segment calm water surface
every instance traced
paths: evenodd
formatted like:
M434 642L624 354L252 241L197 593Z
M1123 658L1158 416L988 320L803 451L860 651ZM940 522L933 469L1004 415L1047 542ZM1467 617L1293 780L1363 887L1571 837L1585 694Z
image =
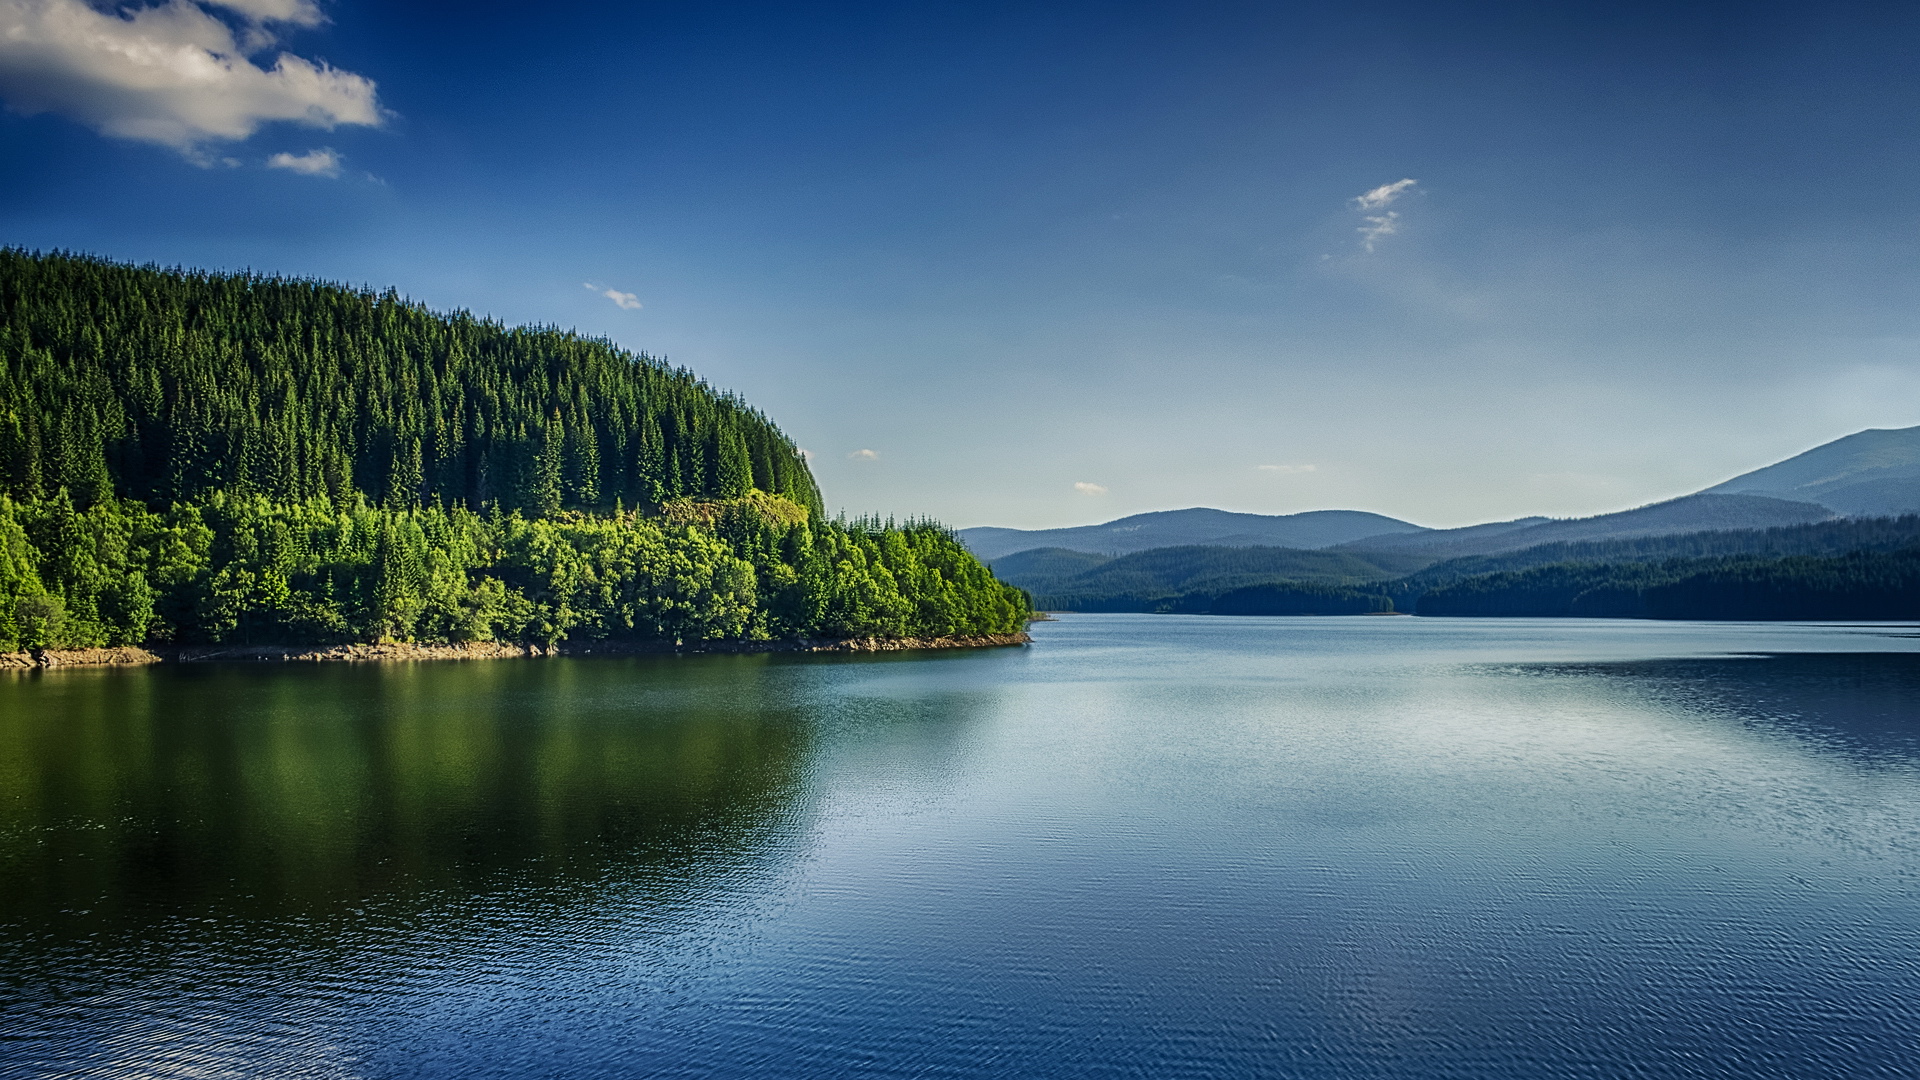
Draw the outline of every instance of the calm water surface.
M869 657L707 657L56 672L0 678L0 1074L9 1077L1775 1077L1920 1077L1920 637L1914 628L1555 621L1078 616L1038 627L1030 649Z

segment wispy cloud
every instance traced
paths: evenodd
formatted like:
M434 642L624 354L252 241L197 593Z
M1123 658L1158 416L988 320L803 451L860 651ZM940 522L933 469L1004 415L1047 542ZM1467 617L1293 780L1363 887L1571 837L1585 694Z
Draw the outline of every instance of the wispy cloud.
M1371 253L1375 250L1377 242L1385 237L1396 234L1399 230L1398 220L1399 216L1397 212L1389 211L1382 215L1365 217L1368 224L1360 227L1357 231L1361 233L1364 250Z
M859 460L875 460L879 458L879 453L871 449L863 448L852 452L847 455L848 459Z
M1277 464L1264 464L1256 466L1257 470L1286 475L1293 475L1317 472L1317 466L1310 464L1299 465Z
M811 450L800 446L797 451L803 459L810 462L816 457L815 453Z
M612 301L618 307L625 310L639 310L643 306L635 294L601 286L590 282L583 282L583 287L600 295Z
M1415 188L1417 181L1411 177L1371 189L1351 199L1353 206L1363 212L1365 224L1356 229L1361 234L1363 250L1372 253L1381 239L1399 233L1401 217L1397 211L1385 210L1387 206ZM1366 214L1365 211L1383 211L1376 214Z
M1104 495L1110 490L1105 486L1090 482L1080 481L1073 484L1074 490L1082 494L1093 496Z
M1366 210L1380 209L1390 204L1417 184L1417 179L1406 178L1389 184L1385 184L1370 190L1352 200L1359 209Z
M282 169L305 175L338 178L344 157L330 148L319 148L300 155L285 152L277 153L268 158L266 163L269 168Z
M379 127L385 118L372 80L282 51L268 65L250 58L278 44L272 25L314 26L325 20L311 0L168 0L164 3L104 10L84 0L0 0L0 96L13 111L29 115L52 112L84 123L107 136L170 146L200 164L216 164L205 143L248 139L265 123L285 121L328 130L345 125Z

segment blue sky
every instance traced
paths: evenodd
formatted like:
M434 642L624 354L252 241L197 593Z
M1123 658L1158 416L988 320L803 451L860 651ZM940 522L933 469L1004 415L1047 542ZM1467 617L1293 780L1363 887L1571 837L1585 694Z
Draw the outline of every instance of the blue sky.
M1196 504L1267 513L1356 507L1441 526L1533 513L1599 513L1690 491L1861 428L1920 425L1920 226L1909 190L1920 171L1920 14L1898 4L1283 4L465 5L257 0L91 8L82 0L0 0L0 243L392 286L431 305L576 328L681 363L760 406L809 450L832 507L935 516L957 525L1057 526Z

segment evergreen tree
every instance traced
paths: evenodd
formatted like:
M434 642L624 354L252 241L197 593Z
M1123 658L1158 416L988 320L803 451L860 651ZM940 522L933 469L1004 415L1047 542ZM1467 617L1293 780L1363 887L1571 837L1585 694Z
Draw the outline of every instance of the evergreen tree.
M552 516L559 511L563 502L562 479L563 450L565 442L564 425L556 409L542 428L529 495L529 507L541 516Z

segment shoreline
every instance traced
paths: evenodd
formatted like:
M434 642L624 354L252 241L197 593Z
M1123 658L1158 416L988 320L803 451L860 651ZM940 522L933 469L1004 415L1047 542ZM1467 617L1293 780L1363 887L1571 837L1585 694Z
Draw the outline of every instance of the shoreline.
M405 662L437 660L477 660L567 656L608 656L697 654L802 653L853 653L1018 646L1032 642L1028 633L936 638L791 639L774 641L706 641L687 643L656 641L597 641L563 642L551 647L493 642L454 644L371 643L330 645L186 646L151 649L128 646L68 650L38 649L0 654L0 670L24 671L68 667L121 667L188 663Z

